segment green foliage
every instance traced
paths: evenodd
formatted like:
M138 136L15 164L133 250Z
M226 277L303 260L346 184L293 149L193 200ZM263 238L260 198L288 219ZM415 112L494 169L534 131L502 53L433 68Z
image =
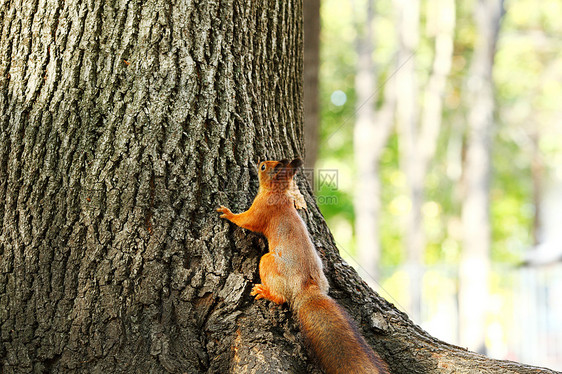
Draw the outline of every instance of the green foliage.
M539 4L531 0L509 0L505 2L506 13L502 25L494 69L497 110L497 130L493 146L493 173L490 208L492 223L492 259L497 262L516 263L526 249L533 245L532 231L534 220L533 192L529 138L537 128L541 135L539 146L547 171L553 171L562 160L561 132L558 128L562 95L562 51L560 40L562 25L558 18L562 12L562 0L546 0ZM355 109L354 75L356 61L354 16L360 21L363 14L354 15L350 3L324 0L322 4L322 37L320 81L321 122L319 168L337 168L340 178L337 190L318 189L317 196L334 196L335 200L319 201L319 205L338 241L345 242L346 249L354 251L353 238L348 236L354 221L353 206L353 183L354 175L353 132ZM454 53L451 70L444 99L443 122L436 155L426 177L426 192L423 210L427 244L425 261L429 264L445 263L456 264L461 250L461 229L460 225L463 148L466 110L464 90L476 35L473 14L474 1L457 2ZM382 203L380 230L383 251L382 266L396 266L404 261L403 244L405 218L409 208L405 178L399 167L399 137L393 134L381 159ZM375 48L373 55L376 67L378 91L374 102L367 105L380 106L385 82L394 72L397 43L395 15L392 0L375 1L376 13L374 24ZM421 40L416 55L417 70L420 86L424 87L432 67L434 38L427 33L427 9L435 2L422 0ZM335 90L342 90L348 99L343 106L331 103L331 96ZM344 227L340 237L337 227Z
M532 231L534 212L534 208L532 204L532 181L530 173L528 156L521 153L519 147L509 139L505 139L500 132L495 141L494 164L495 175L493 182L491 193L492 246L492 259L499 262L507 262L515 264L519 262L522 253L532 245Z

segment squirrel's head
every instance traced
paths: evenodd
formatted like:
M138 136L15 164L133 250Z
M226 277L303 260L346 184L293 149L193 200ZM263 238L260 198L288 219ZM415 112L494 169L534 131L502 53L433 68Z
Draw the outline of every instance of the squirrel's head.
M299 157L290 161L286 159L278 161L263 161L258 164L258 170L260 186L267 189L278 189L283 191L288 189L292 180L298 169L303 163Z

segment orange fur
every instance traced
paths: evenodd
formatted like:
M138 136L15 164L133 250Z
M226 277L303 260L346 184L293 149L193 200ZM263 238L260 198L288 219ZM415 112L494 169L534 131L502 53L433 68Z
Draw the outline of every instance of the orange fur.
M300 306L296 308L301 330L306 337L309 345L327 374L353 373L358 374L389 373L388 368L386 364L368 345L355 326L351 319L342 307L315 286L310 286L302 295L301 300L296 301Z
M295 209L295 205L299 206L291 189L295 186L293 177L303 162L298 159L291 161L264 161L258 165L260 186L258 193L251 207L245 212L235 215L227 208L222 206L216 210L223 213L220 217L225 218L239 226L265 235L268 239L269 253L261 257L259 269L261 283L254 286L251 294L257 299L263 298L278 304L288 302L299 321L303 334L327 374L354 373L389 373L387 365L367 344L345 311L332 299L327 294L329 285L322 269L322 263L310 238L304 222Z

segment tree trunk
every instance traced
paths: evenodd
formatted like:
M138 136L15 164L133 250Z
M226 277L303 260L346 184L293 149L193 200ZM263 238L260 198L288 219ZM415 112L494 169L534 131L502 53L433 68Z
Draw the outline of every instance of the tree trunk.
M240 212L248 207L257 189L254 162L258 159L288 157L302 153L302 18L300 2L194 3L91 3L26 1L0 4L0 126L0 371L4 373L46 372L63 373L320 373L304 347L289 308L251 299L249 291L258 278L257 263L265 247L264 239L219 219L215 209L221 202ZM394 373L467 372L537 372L532 368L513 363L493 361L433 339L367 287L341 258L312 198L309 186L301 175L298 182L309 204L304 217L325 264L333 296L348 310L374 348L389 362Z
M494 123L494 98L492 73L496 42L498 37L500 19L502 14L503 0L479 0L474 15L478 36L474 51L467 85L470 107L468 118L468 135L464 176L465 190L462 211L462 220L464 233L463 244L459 274L459 328L461 344L472 350L485 352L485 322L490 262L490 221L489 210L490 206L489 195L491 167L491 152Z
M218 219L214 206L227 201L237 209L247 205L253 197L255 178L253 163L259 158L277 158L302 152L302 10L299 2L277 2L264 7L262 2L148 2L25 1L0 4L1 29L0 98L1 127L0 152L1 209L0 274L1 371L12 372L228 372L229 368L268 367L289 368L293 361L304 367L301 360L282 360L285 355L273 341L255 341L254 327L264 335L273 327L263 304L251 303L246 291L257 278L256 261L263 243L254 236L239 232ZM264 356L249 354L257 348ZM236 241L242 250L233 252Z
M314 168L318 154L318 138L319 118L320 114L319 109L319 64L320 36L321 21L320 16L320 0L305 0L303 4L304 32L304 82L303 86L304 108L304 133L306 154L305 161L305 168L312 169Z
M379 162L392 128L392 114L394 107L394 99L391 87L392 83L388 83L388 87L381 87L385 93L383 105L378 112L375 108L375 104L380 93L376 88L376 74L372 56L373 52L373 31L374 7L373 0L367 0L366 10L363 3L353 2L355 21L357 33L356 43L357 57L357 67L355 81L356 103L355 107L354 148L355 162L357 170L357 181L354 193L355 232L359 262L363 272L362 276L374 288L379 278L380 249L379 220L381 205L381 183L379 175Z

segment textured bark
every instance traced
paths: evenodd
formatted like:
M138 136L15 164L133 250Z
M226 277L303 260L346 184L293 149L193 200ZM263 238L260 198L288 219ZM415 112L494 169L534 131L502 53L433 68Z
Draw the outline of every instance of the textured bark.
M273 158L301 152L302 51L301 10L299 3L224 2L120 2L28 1L1 3L0 194L2 229L0 239L1 366L5 372L47 371L118 372L227 372L246 348L234 349L251 335L250 325L270 326L270 322L254 309L249 320L238 311L250 301L244 291L255 279L256 237L230 236L231 228L218 220L212 208L221 202L241 207L251 199L252 163L258 158ZM246 355L256 361L239 363L259 367L258 357ZM269 368L272 354L263 351ZM244 250L231 253L236 242ZM263 346L277 347L263 338Z
M303 87L304 109L304 133L306 154L305 161L305 168L311 169L315 166L318 154L318 135L320 111L319 106L319 71L320 31L321 27L320 12L320 0L307 0L303 2L304 34L304 82Z
M474 19L477 26L478 37L476 42L468 79L467 90L469 94L468 133L465 168L464 172L465 194L462 207L463 243L459 273L459 332L461 343L473 350L485 352L486 301L489 294L488 286L490 262L491 235L489 210L490 206L489 194L491 170L491 154L494 123L494 99L492 74L496 45L503 8L503 0L479 0L476 4Z
M248 292L258 279L257 264L265 245L263 239L220 219L214 209L222 202L240 212L248 207L257 189L254 161L260 158L288 157L302 153L302 49L301 4L297 2L209 2L194 3L37 2L0 3L0 223L0 372L107 373L319 373L303 346L299 331L287 307L277 307L265 301L254 302ZM493 361L433 339L367 287L340 257L303 176L298 181L310 207L304 214L312 236L324 260L332 289L331 293L358 322L369 343L389 362L394 373L474 372L538 372L518 364Z

